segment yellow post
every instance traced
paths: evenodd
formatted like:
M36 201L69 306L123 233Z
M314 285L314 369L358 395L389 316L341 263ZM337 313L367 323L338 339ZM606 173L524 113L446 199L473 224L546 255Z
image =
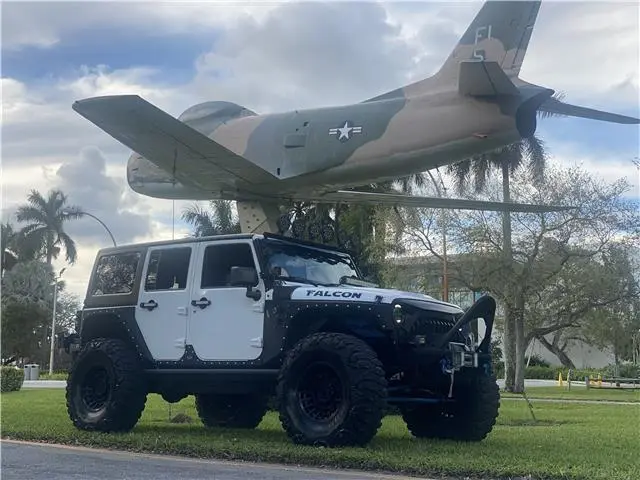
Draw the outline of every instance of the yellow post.
M562 374L563 373L559 372L558 381L558 386L563 386L563 381Z
M602 375L600 374L598 374L598 386L601 387L602 385Z

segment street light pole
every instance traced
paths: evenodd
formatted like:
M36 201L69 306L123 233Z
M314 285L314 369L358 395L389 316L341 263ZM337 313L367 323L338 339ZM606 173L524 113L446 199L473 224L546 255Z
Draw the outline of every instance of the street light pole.
M65 270L63 267L55 280L54 285L53 305L51 338L50 345L49 371L49 374L52 375L53 373L54 356L55 334L56 315L57 299L58 282Z
M78 213L81 215L85 215L90 217L94 219L102 225L109 235L115 248L117 245L114 237L112 233L105 223L96 216L92 214L82 210L75 210L72 212L76 213ZM71 209L67 209L63 212L67 214L71 213Z

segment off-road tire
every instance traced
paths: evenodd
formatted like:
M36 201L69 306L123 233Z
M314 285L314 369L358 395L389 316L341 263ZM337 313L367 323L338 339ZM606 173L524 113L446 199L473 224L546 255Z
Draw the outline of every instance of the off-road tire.
M426 404L414 406L407 406L403 405L400 409L404 420L410 432L417 438L434 438L473 442L482 441L492 430L499 412L500 402L499 388L494 374L486 374L481 369L471 371L457 372L454 378L453 396L456 403L442 404Z
M291 440L297 444L333 447L366 445L375 435L380 427L386 408L387 383L383 367L375 352L364 341L349 335L338 333L317 333L302 339L287 354L279 373L276 390L276 402L283 428ZM321 383L322 373L326 375L326 384ZM314 370L320 375L314 377Z
M147 393L142 369L135 351L122 340L99 338L88 342L78 355L72 366L68 378L66 390L66 402L68 414L75 427L82 430L108 432L121 432L130 431L137 423L145 407Z
M195 399L196 410L204 425L209 428L222 427L227 428L254 429L260 424L268 408L268 397L251 395L227 395L205 394L196 394Z

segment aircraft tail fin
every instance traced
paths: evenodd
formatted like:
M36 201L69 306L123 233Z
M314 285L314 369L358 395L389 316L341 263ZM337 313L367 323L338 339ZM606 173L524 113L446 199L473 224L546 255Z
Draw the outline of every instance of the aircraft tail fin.
M440 69L432 76L367 100L372 101L402 96L415 96L434 88L454 86L458 87L461 75L467 73L465 64L472 62L481 62L494 65L502 72L496 72L510 79L516 79L520 72L541 4L541 0L532 1L518 0L486 0Z
M460 70L458 80L458 91L461 95L482 96L519 95L520 91L518 88L500 67L498 63L494 61L464 61L460 63Z
M453 81L457 80L462 62L471 61L496 62L509 77L518 77L526 53L541 4L540 0L532 1L512 0L508 1L498 0L487 0L467 29L436 75L444 80Z

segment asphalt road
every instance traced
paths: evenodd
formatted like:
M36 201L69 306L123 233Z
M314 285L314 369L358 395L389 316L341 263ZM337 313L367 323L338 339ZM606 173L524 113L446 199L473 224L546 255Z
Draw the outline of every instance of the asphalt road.
M170 480L203 480L379 480L414 480L416 478L378 474L272 465L203 460L92 449L38 444L1 440L1 462L2 480L71 480L75 479L90 480Z

